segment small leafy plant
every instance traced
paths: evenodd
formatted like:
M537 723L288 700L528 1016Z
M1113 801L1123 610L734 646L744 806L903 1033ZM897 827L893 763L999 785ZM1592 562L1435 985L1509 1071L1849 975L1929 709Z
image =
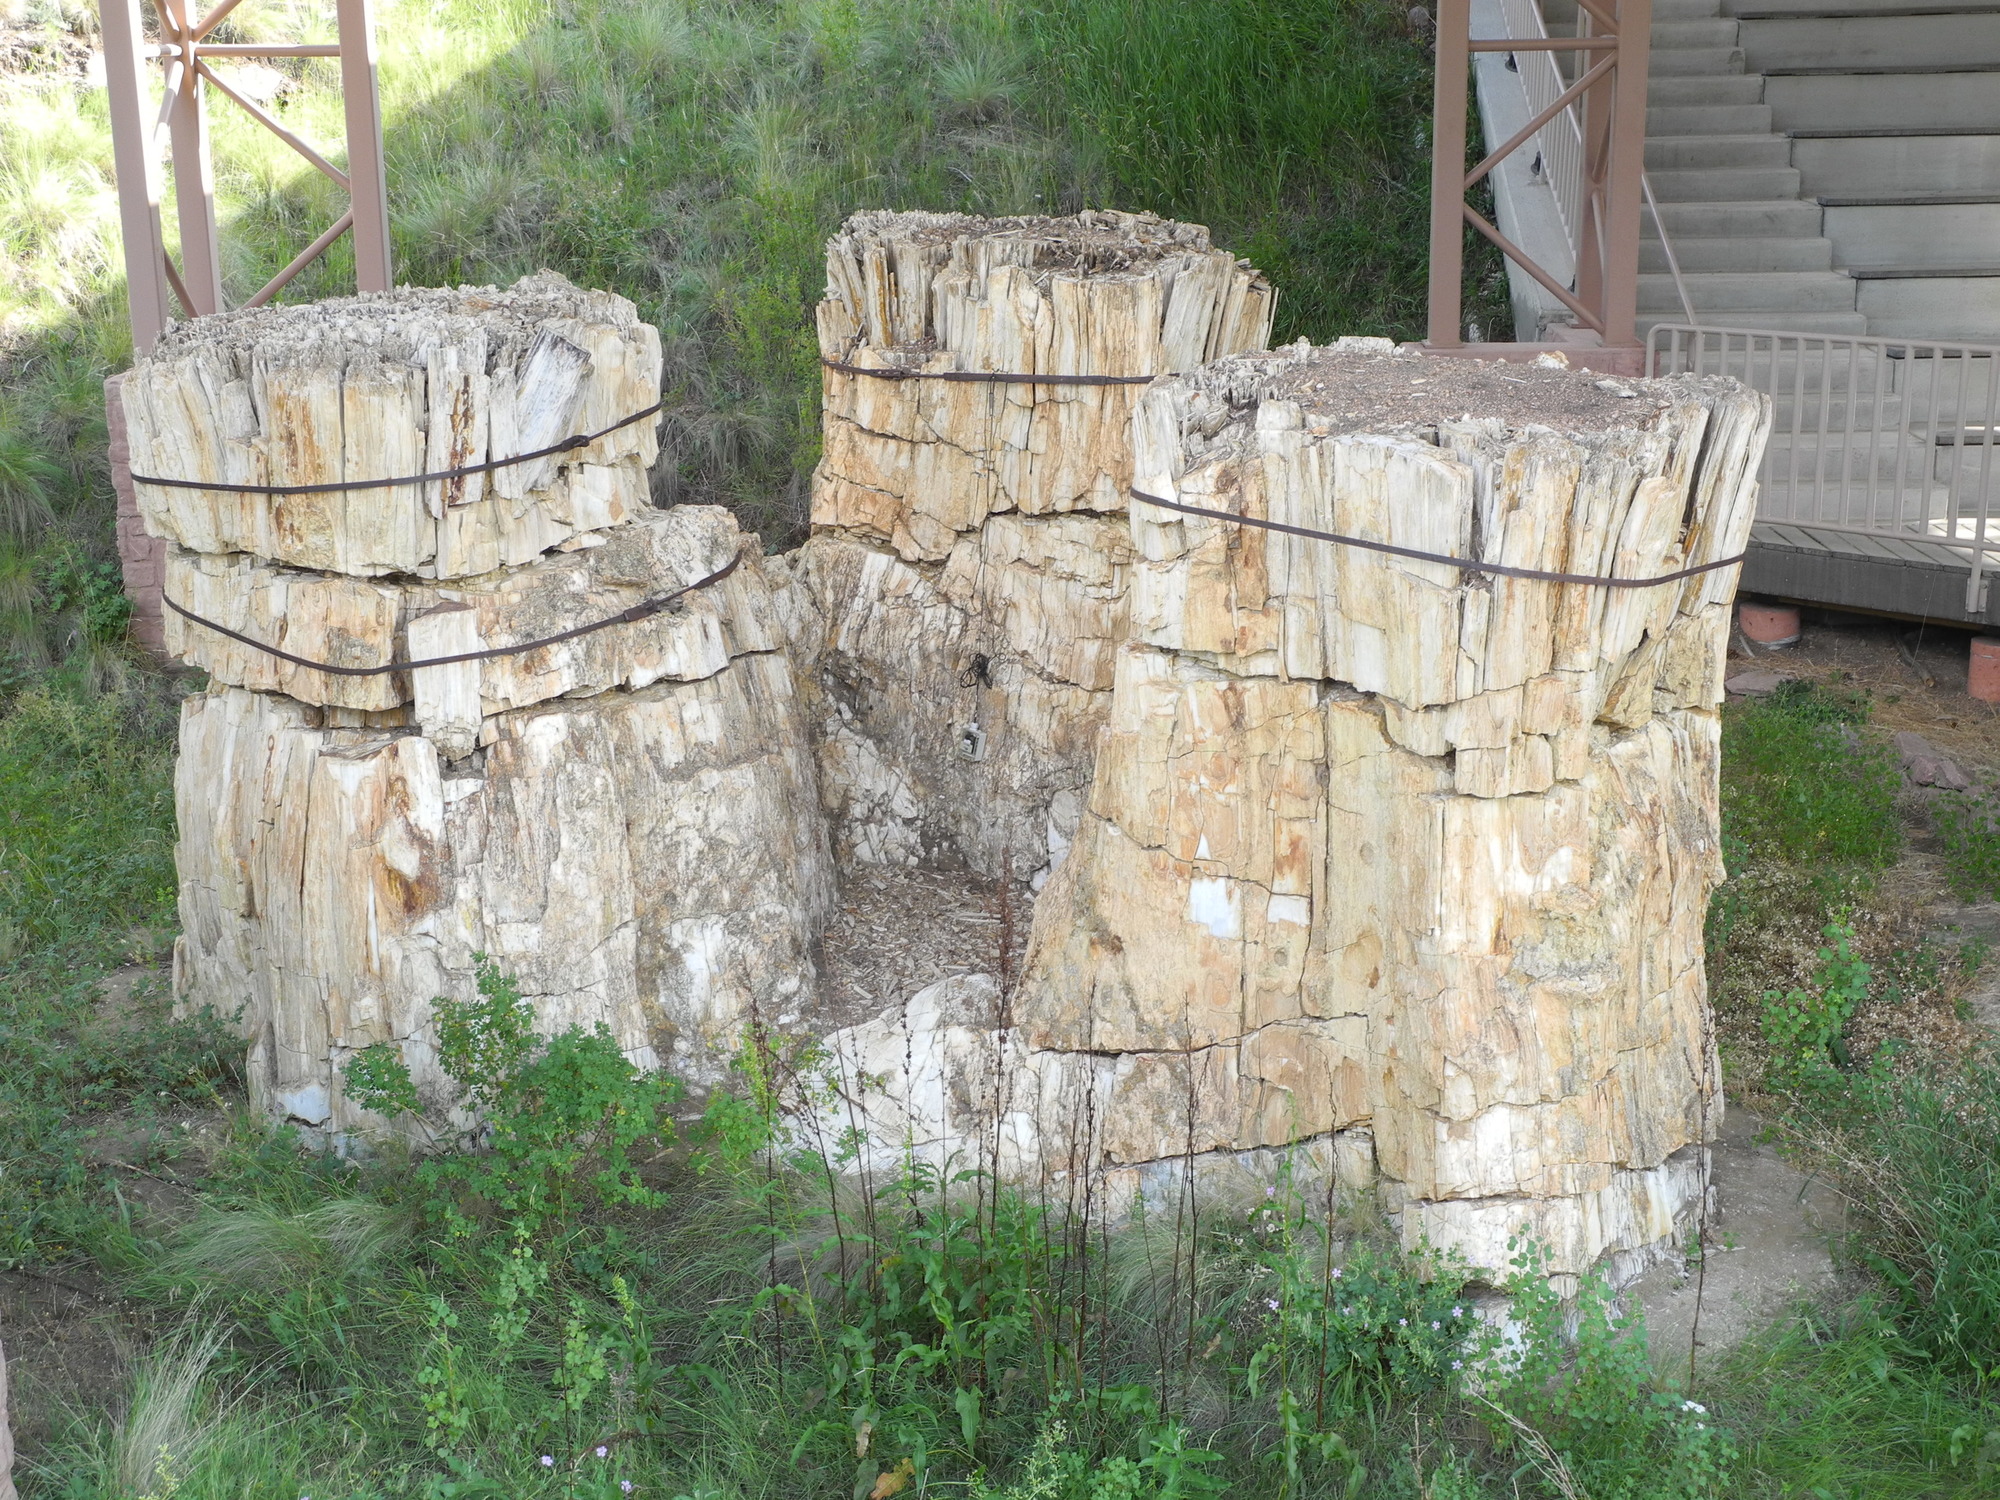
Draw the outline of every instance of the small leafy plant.
M1935 825L1943 847L1945 874L1956 895L1970 901L2000 896L2000 793L1958 793L1940 800L1935 811Z
M1534 1242L1515 1239L1508 1339L1482 1366L1480 1395L1494 1441L1502 1450L1518 1453L1555 1493L1636 1500L1692 1500L1726 1494L1736 1461L1734 1445L1701 1404L1658 1387L1642 1325L1621 1314L1601 1271L1584 1276L1573 1303L1566 1304L1548 1275L1548 1251Z
M434 1190L445 1190L437 1205L451 1223L463 1228L462 1205L477 1198L496 1208L521 1231L590 1203L656 1205L658 1196L638 1178L631 1152L641 1141L669 1139L677 1082L643 1073L625 1057L607 1027L571 1028L550 1039L535 1034L533 1008L520 994L518 983L483 955L477 955L477 996L467 1001L434 1000L440 1068L459 1091L446 1110L427 1108L396 1045L382 1042L356 1053L343 1073L350 1099L390 1117L413 1116L436 1141L452 1140L460 1150L423 1161L418 1176Z
M1775 1083L1810 1081L1828 1074L1834 1064L1845 1066L1851 1062L1842 1035L1858 1004L1867 996L1873 978L1870 965L1854 956L1851 945L1855 932L1842 915L1822 930L1831 945L1820 949L1813 990L1766 991L1759 1024L1770 1051L1770 1074Z

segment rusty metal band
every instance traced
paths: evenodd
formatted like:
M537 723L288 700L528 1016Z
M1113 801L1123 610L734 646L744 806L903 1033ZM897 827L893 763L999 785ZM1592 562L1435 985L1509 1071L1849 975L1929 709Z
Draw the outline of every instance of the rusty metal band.
M446 470L409 476L296 485L264 485L172 478L131 474L132 483L164 487L281 496L344 492L368 489L401 487L473 476L583 448L603 437L660 413L664 408L663 400L597 431L570 436L550 446L509 457Z
M1651 588L1743 563L1748 555L1743 553L1653 577L1636 579L1539 570L1431 553L1387 543L1181 503L1135 489L1129 491L1135 499L1172 511L1415 560L1454 567L1461 570L1543 582L1630 589Z
M908 370L892 367L866 367L822 356L821 362L824 367L845 374L895 381L916 379L941 382L1101 387L1148 384L1160 377L1152 375L1041 374L1017 372L937 371Z
M620 624L636 623L658 614L683 597L718 582L735 571L741 560L740 551L727 565L694 582L666 594L648 598L618 614L550 636L513 645L416 660L399 660L375 666L358 667L335 665L295 655L192 612L169 595L161 595L166 606L185 619L277 659L307 669L343 677L363 677L512 656L558 644Z

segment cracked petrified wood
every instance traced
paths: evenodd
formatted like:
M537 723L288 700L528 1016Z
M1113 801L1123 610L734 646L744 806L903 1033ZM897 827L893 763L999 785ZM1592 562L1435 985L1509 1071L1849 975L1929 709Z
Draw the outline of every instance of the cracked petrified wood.
M878 1076L879 1122L907 1148L1000 1161L1025 1177L1095 1171L1111 1197L1159 1186L1188 1163L1227 1174L1291 1147L1357 1189L1373 1179L1405 1235L1502 1270L1514 1232L1537 1235L1563 1273L1611 1258L1619 1275L1673 1243L1702 1191L1701 1139L1721 1118L1702 968L1702 923L1719 864L1718 707L1734 566L1642 591L1516 579L1177 514L1139 502L1132 509L1131 623L1075 841L1038 898L1025 972L1005 1014L957 1011L895 1052L862 1027L830 1044L856 1075ZM1769 402L1728 380L1604 381L1576 371L1429 359L1358 340L1217 362L1148 390L1134 432L1136 490L1210 509L1486 562L1581 575L1656 576L1740 552L1750 525Z
M141 476L268 486L310 486L446 472L533 452L613 426L658 402L662 359L658 333L622 297L581 289L546 271L507 288L407 289L298 306L246 309L171 326L123 382L122 395L139 506L151 533L203 554L243 552L291 565L359 576L464 577L530 561L571 537L623 522L648 504L648 468L659 453L653 419L632 422L579 449L429 484L282 495L147 485Z
M916 374L900 381L828 367L825 373L825 454L813 481L814 538L791 561L803 595L797 644L817 690L822 783L841 856L868 862L962 861L983 872L1042 880L1076 828L1096 736L1108 708L1115 651L1126 635L1131 554L1126 525L1130 419L1147 378L1266 345L1274 296L1261 274L1210 243L1205 229L1142 215L1091 212L1064 218L983 219L953 214L871 212L854 216L828 244L828 290L817 314L822 357L845 367ZM931 373L1114 377L1136 383L1090 385L932 380Z
M241 1017L256 1102L332 1137L385 1126L343 1098L342 1065L359 1047L396 1044L424 1089L438 1088L431 1000L471 994L480 953L516 977L543 1031L604 1024L634 1061L717 1078L752 1015L795 1019L805 1010L833 880L804 720L760 546L714 506L655 511L646 501L655 425L651 416L581 449L465 480L282 496L153 487L146 518L168 539L169 646L211 679L183 708L177 785L181 1003ZM127 384L138 472L290 483L392 477L528 451L646 410L658 400L659 341L626 301L542 274L506 290L413 291L206 319L171 332ZM573 634L638 608L637 619Z

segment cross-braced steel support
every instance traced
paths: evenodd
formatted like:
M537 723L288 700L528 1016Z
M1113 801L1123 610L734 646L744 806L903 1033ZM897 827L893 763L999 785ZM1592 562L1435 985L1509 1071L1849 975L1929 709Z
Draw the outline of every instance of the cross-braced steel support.
M1636 372L1640 343L1636 331L1640 219L1643 196L1645 121L1652 0L1579 0L1579 36L1479 39L1470 38L1470 0L1439 0L1434 111L1428 351L1450 354L1474 349L1489 356L1536 346L1466 345L1462 325L1463 235L1468 224L1553 295L1573 315L1580 344L1627 352ZM1464 200L1501 160L1528 144L1566 109L1577 110L1583 148L1574 281L1571 285L1535 260ZM1577 78L1561 95L1468 172L1466 158L1470 56L1477 52L1554 51L1578 55Z
M209 36L243 0L224 0L200 15L193 0L154 0L160 33L150 40L143 30L139 0L102 0L101 16L134 348L145 352L172 317L215 313L225 306L205 105L211 88L231 100L349 193L350 208L244 305L264 304L345 232L352 232L358 291L389 290L392 284L371 0L337 0L338 43L277 45L212 42ZM345 111L346 167L338 167L230 82L212 63L231 58L324 57L339 58ZM162 226L163 165L171 166L181 253L178 267L167 252ZM163 73L164 96L155 109L147 72L156 64Z

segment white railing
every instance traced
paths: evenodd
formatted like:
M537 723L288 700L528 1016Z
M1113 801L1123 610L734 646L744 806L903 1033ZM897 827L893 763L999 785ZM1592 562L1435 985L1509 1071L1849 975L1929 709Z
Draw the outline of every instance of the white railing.
M1956 559L1967 568L1966 613L1983 614L1986 575L2000 564L2000 470L1993 449L2000 426L2000 346L1663 324L1648 334L1648 374L1722 374L1766 392L1774 401L1774 426L1760 476L1759 521L1892 539L1938 561Z
M1552 189L1557 212L1572 248L1579 244L1583 220L1583 141L1581 123L1573 105L1539 131L1533 146L1539 154L1540 174ZM1518 73L1530 119L1552 105L1568 87L1555 53L1526 51L1508 54L1512 61L1510 70ZM1500 0L1503 34L1510 39L1541 39L1549 36L1538 0Z
M1573 103L1539 131L1534 142L1539 175L1550 187L1558 219L1573 253L1580 251L1584 221L1584 143L1582 121ZM1524 51L1509 54L1509 70L1517 73L1525 97L1527 117L1531 119L1555 103L1570 85L1553 51ZM1544 39L1549 35L1539 0L1498 0L1503 35L1514 40ZM1697 321L1694 308L1648 176L1642 170L1641 183L1646 205L1655 226L1683 313L1690 323Z

